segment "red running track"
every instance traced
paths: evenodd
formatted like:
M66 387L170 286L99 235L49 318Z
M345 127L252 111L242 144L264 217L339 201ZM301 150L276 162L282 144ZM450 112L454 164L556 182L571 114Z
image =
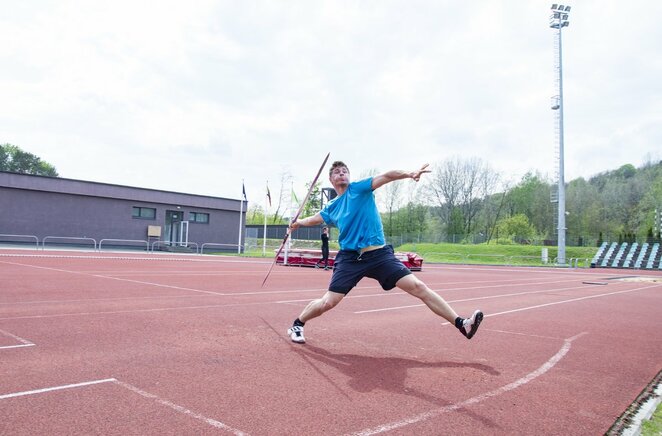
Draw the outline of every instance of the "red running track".
M603 434L662 368L662 272L428 265L417 275L465 316L480 307L487 315L476 337L469 341L412 297L399 291L383 292L373 280L365 279L336 309L306 324L307 345L292 344L284 332L308 301L324 293L331 272L306 268L276 266L264 289L259 287L272 260L196 256L104 254L1 250L0 255L0 434L24 435L45 434L174 435L241 434L264 435L356 434L423 435L454 434ZM634 275L646 278L631 282L616 278Z

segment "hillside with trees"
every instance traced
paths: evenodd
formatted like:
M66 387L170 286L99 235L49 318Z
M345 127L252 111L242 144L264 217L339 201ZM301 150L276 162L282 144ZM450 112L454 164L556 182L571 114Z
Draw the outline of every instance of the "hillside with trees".
M388 240L395 245L411 242L495 243L506 244L519 243L541 245L556 245L557 208L553 200L556 188L554 183L538 173L528 172L513 186L504 186L501 175L479 158L464 159L454 158L434 165L432 173L418 183L404 181L388 184L376 192L382 215L385 233ZM662 212L662 162L648 162L639 168L626 164L617 169L605 171L587 179L579 178L569 181L566 186L566 245L571 246L595 246L603 241L643 241L660 240L660 223L654 214ZM248 212L248 223L259 224L264 223L264 211L261 205L253 204ZM279 207L280 214L269 215L268 224L287 224L287 214ZM318 195L314 195L310 204L306 205L304 217L319 209ZM282 184L279 199L290 196L290 185Z
M539 174L528 173L515 185L499 191L493 189L501 177L479 160L473 159L465 161L447 162L443 165L437 166L429 180L416 189L416 194L410 195L403 206L383 212L385 233L396 243L416 241L427 242L455 242L478 243L499 241L499 243L556 244L557 209L552 200L556 185ZM649 162L639 168L626 164L615 170L606 171L588 179L578 178L566 184L566 245L579 246L595 245L602 241L642 241L660 238L659 214L662 210L662 162ZM381 204L398 204L398 199L390 198ZM426 203L413 201L420 198Z

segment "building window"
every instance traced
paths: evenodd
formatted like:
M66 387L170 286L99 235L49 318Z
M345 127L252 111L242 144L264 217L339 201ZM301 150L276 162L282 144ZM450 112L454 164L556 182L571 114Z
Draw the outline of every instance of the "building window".
M199 223L209 223L209 213L190 212L189 217L189 221Z
M132 217L134 218L145 219L155 219L156 217L156 208L136 207L134 206L132 209Z

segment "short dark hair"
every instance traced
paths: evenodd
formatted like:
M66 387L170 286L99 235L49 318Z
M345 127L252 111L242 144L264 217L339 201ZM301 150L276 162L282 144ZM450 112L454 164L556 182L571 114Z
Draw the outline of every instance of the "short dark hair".
M331 176L334 170L335 169L339 167L345 167L349 173L349 169L345 163L341 161L334 161L331 166L329 172L329 177Z

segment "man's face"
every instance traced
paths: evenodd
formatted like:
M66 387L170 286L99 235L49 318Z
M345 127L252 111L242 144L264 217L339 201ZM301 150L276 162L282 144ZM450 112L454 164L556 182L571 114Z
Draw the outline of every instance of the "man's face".
M334 187L339 186L345 187L349 184L350 178L349 170L345 166L340 166L333 169L329 179L331 183Z

